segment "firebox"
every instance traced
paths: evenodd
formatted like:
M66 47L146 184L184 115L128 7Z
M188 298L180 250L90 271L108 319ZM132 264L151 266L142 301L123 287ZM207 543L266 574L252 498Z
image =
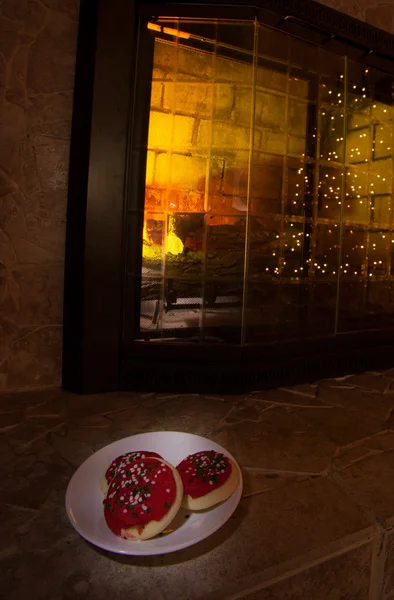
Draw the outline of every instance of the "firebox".
M393 227L394 37L312 2L197 3L118 3L111 17L98 2L94 40L87 44L84 13L81 18L71 158L66 271L64 385L79 392L124 388L153 390L216 391L276 384L382 366L390 361L394 315L394 234ZM90 96L86 99L86 76L90 67ZM91 119L80 128L88 110Z

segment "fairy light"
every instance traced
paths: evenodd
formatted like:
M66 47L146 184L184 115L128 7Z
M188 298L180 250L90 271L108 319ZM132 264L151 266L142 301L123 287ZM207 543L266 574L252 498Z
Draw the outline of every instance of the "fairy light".
M343 103L346 92L321 84L325 89L323 107L320 114L328 130L327 139L322 138L322 128L311 136L320 140L320 161L315 168L320 170L317 185L319 197L324 199L322 205L315 200L313 204L313 221L314 235L296 230L305 227L306 220L301 217L293 216L295 223L287 221L285 233L275 235L280 251L271 251L279 266L265 267L265 272L271 275L292 277L298 282L304 275L329 278L338 274L339 235L343 233L337 229L340 225L342 200L346 198L343 209L343 218L347 228L351 225L355 229L345 229L342 247L348 250L349 254L343 254L343 263L340 267L340 276L372 277L372 272L368 272L368 253L372 253L379 258L373 261L373 269L380 269L383 264L376 243L368 241L368 251L360 242L360 230L356 229L360 224L365 225L365 213L369 214L371 225L374 221L373 213L375 209L372 198L381 192L382 185L387 179L380 173L374 173L377 183L365 181L363 172L372 173L372 149L379 148L379 157L392 150L384 139L372 140L372 131L366 132L363 124L354 123L347 135L348 148L344 156L344 115L338 105ZM304 196L312 191L312 182L304 172L304 167L300 167L293 172L300 177L292 189L292 197L287 196L289 210L294 211L294 206L305 207ZM353 85L354 94L348 96L348 106L357 107L358 115L368 105L366 87ZM317 257L320 242L320 231L317 227L324 229L330 240ZM305 238L312 238L308 246L310 254L307 259L301 257L301 250L306 244ZM379 110L374 120L389 110L379 105ZM378 239L386 237L381 231ZM373 103L373 110L377 109L378 105ZM344 74L339 74L340 79L344 80ZM289 266L283 257L289 258ZM352 117L349 112L348 123ZM394 238L389 241L394 245Z

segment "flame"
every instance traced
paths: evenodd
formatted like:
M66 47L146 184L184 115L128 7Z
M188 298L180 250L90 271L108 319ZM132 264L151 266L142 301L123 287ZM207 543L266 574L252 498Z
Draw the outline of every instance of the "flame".
M168 35L188 40L191 37L189 33L183 32L176 29L171 28L167 27L162 27L159 25L148 21L147 28L150 30L160 33L162 32Z

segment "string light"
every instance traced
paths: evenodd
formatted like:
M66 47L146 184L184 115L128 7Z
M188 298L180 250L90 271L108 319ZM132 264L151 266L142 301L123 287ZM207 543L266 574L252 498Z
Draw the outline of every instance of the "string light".
M325 277L336 276L339 272L348 276L373 277L371 270L382 269L384 262L379 257L381 243L378 250L377 242L370 242L369 235L380 236L371 239L385 240L386 236L381 230L374 230L375 224L374 211L382 211L375 203L375 196L382 195L385 203L392 191L382 184L387 182L382 173L375 173L380 166L375 161L375 153L379 152L378 157L391 157L391 146L387 144L385 128L376 126L378 116L383 120L382 114L394 116L391 106L387 108L376 102L371 106L376 113L371 111L367 88L353 84L351 90L343 85L344 74L338 74L341 82L335 87L322 83L324 94L318 133L309 134L318 142L320 160L304 159L313 164L318 174L317 190L312 188L312 184L304 174L304 166L293 172L300 176L290 197L289 190L286 201L292 212L295 206L305 209L307 190L320 192L311 202L312 212L309 216L313 235L305 231L307 221L305 217L294 217L294 222L285 222L285 231L275 235L279 249L271 252L277 265L265 266L265 272L271 275L294 276L298 281L301 275ZM340 223L342 218L342 247L348 249L349 254L343 254L342 264L338 272ZM342 103L347 92L349 112L347 116L348 132L344 132L344 118ZM355 122L359 116L363 117L370 111L367 124ZM308 248L309 258L302 257L302 250ZM368 264L369 253L378 259ZM288 219L290 215L281 215L283 228L283 219ZM369 248L359 242L363 238ZM346 242L354 237L352 246ZM371 139L378 134L382 139ZM393 174L392 170L386 175L391 178ZM385 210L392 211L389 205ZM382 169L387 167L382 162ZM394 245L394 238L389 241ZM376 182L370 181L373 176ZM283 259L292 256L288 261ZM345 149L345 133L347 145ZM312 238L308 242L304 238Z

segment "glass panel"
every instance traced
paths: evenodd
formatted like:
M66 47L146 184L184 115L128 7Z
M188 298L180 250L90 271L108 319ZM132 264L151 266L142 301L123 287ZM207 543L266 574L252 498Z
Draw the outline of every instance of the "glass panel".
M369 173L367 168L348 167L346 171L345 180L346 194L343 213L343 218L345 222L350 222L353 224L365 224L369 222L370 218L370 210L369 188L368 184L369 178Z
M202 300L202 281L190 279L186 280L169 278L164 280L164 291L162 321L163 336L171 338L174 333L181 338L185 335L189 338L194 337L197 341L200 336Z
M337 296L337 282L319 282L313 284L309 310L309 317L308 321L309 327L309 331L317 335L332 335L335 331Z
M243 307L242 303L243 295L243 284L242 277L238 276L228 280L224 278L212 280L208 278L205 282L203 320L202 340L206 342L215 342L223 340L228 343L240 344L241 340Z
M342 169L336 169L329 167L321 167L319 172L318 193L318 217L320 218L333 220L340 222L341 215L342 199L341 201L342 193L343 177L344 173Z
M143 235L142 262L142 276L158 276L161 274L162 270L164 255L165 233L165 217L164 213L155 213L145 212L144 228Z
M394 325L393 155L394 137L393 77L322 50L278 31L251 22L216 20L165 19L157 21L147 154L143 234L140 330L133 336L175 341L243 343L303 338ZM135 285L141 265L128 269ZM134 236L139 226L134 225L129 228ZM136 211L128 217L137 221Z
M283 177L284 161L283 157L270 155L254 152L250 172L250 188L249 192L250 198L250 203L249 208L251 216L256 217L263 217L269 214L281 214L283 187Z
M245 325L246 329L245 334L245 341L251 343L255 343L260 341L275 340L278 334L279 314L279 282L273 282L269 277L265 277L262 281L248 280L246 288L247 292L246 297Z
M337 224L329 225L318 224L314 233L312 261L311 259L315 280L330 280L335 283L338 275L340 240L340 228Z
M308 319L307 315L310 304L309 295L310 286L297 282L292 283L282 283L280 290L279 315L279 324L277 333L282 339L291 338L304 337L308 335L307 328L307 323Z
M379 281L368 281L366 288L366 325L371 328L393 327L394 323L393 294L392 285L389 281L385 280Z
M323 108L320 114L320 158L328 161L337 162L344 162L344 139L345 135L344 126L344 112L331 109Z
M206 253L206 272L207 276L216 278L227 277L243 279L246 229L246 218L228 217L210 215L207 226Z
M340 285L340 291L338 311L338 331L343 332L356 331L364 329L365 325L365 280L356 277L352 280L342 279Z
M249 178L249 153L240 151L228 153L223 151L221 152L214 150L211 154L211 161L209 177L209 191L208 208L215 216L220 214L227 215L246 213L247 209Z
M160 279L142 278L141 287L140 327L142 333L149 333L156 337L160 337L162 329L163 304L162 301L162 280Z
M281 257L281 241L282 219L270 217L262 218L251 218L249 229L249 237L248 258L247 263L248 273L250 277L263 277L270 276L277 277L280 271Z
M393 169L392 155L393 137L392 102L392 78L374 69L366 68L349 61L347 132L347 165L345 179L346 195L344 205L343 218L346 225L343 229L340 286L340 296L338 330L343 331L381 327L390 317L389 301L391 297L391 263L392 191ZM353 308L350 312L347 303Z
M145 214L143 236L143 276L154 278L154 284L143 284L155 298L142 299L141 310L155 314L154 324L141 320L141 329L163 339L212 340L219 335L239 342L241 338L242 309L248 210L253 196L255 212L262 211L264 202L271 202L273 211L280 210L281 193L280 186L265 188L256 175L254 190L250 186L251 150L253 142L253 119L256 113L256 75L254 50L255 26L252 22L236 23L178 20L162 20L156 39L152 83L145 195ZM272 114L272 97L268 94L260 104L260 127L275 130L279 127L276 111ZM274 89L283 88L283 73L276 77L268 76L273 70L265 68L265 74L259 78ZM263 157L255 164L263 167L272 181L276 164L271 165L269 157Z

